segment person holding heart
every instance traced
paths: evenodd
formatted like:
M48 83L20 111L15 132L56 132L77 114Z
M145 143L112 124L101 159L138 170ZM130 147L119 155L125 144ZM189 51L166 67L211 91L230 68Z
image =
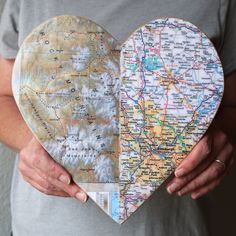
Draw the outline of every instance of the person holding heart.
M236 129L235 121L236 113L236 98L234 90L236 86L236 33L234 25L236 21L235 11L236 7L235 1L225 0L220 1L210 0L191 1L187 0L181 0L175 3L169 0L124 1L120 0L113 2L106 0L95 1L91 0L87 1L83 0L79 1L72 0L70 4L65 0L55 1L41 1L39 6L38 1L14 0L7 0L1 21L0 32L0 84L0 141L19 153L17 156L12 185L12 195L11 199L13 235L23 236L28 235L81 235L85 236L98 235L199 235L208 235L201 212L195 199L205 195L219 185L230 169L233 163L232 155L235 143ZM21 116L13 98L11 80L14 61L19 48L24 39L35 26L52 17L66 14L70 15L85 16L97 22L112 33L121 43L134 30L139 26L153 19L167 17L182 18L193 23L204 31L212 41L218 52L222 62L225 76L225 89L223 99L219 110L213 122L203 137L177 168L172 179L148 200L142 207L142 211L138 211L126 222L121 225L116 224L101 211L73 181L69 173L52 159L30 131Z

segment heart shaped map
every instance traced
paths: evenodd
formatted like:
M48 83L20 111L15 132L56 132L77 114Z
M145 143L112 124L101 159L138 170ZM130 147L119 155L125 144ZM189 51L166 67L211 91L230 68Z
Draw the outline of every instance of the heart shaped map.
M109 215L117 222L122 223L157 189L187 155L207 130L219 106L223 92L223 72L219 58L210 40L194 25L181 19L169 18L154 20L137 29L122 45L101 27L87 18L71 16L58 16L38 26L24 41L19 51L14 67L13 90L15 99L22 115L32 132L50 155L70 172L75 182Z

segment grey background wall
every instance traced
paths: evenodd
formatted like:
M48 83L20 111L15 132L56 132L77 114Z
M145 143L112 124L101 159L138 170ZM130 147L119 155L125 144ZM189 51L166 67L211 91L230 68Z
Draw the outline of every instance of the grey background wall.
M14 161L14 153L10 151L1 144L0 145L0 236L8 236L10 235L11 227L10 204L10 189L12 172Z
M11 223L10 225L11 220L10 211L10 187L11 183L12 171L14 163L14 158L15 154L5 147L0 143L0 236L6 236L10 234L11 228ZM2 9L4 5L5 0L0 0L0 14L2 11Z
M0 143L0 236L9 236L10 234L11 229L10 202L10 189L12 173L13 166L14 162L14 158L15 154L5 147ZM4 0L0 0L0 14L4 4Z
M6 236L10 235L11 227L10 205L10 189L12 173L13 166L14 162L14 158L15 154L1 144L0 145L0 236ZM0 13L2 9L4 4L4 0L0 0Z
M212 193L208 194L207 198L201 199L199 202L202 206L207 220L209 225L211 236L236 236L236 226L235 222L236 216L236 164L233 168L230 174L226 177L223 183ZM10 197L10 186L15 154L1 144L0 145L0 236L10 236L11 221L10 210L10 205L9 201ZM4 0L0 0L0 13L4 4Z

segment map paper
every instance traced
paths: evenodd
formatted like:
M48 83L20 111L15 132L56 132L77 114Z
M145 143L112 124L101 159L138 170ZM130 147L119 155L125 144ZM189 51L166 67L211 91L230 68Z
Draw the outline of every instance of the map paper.
M98 205L106 213L118 223L122 223L145 202L154 191L160 186L192 149L204 134L215 115L222 97L224 84L221 62L210 40L194 25L181 19L171 18L156 19L142 26L132 33L122 45L100 26L86 18L73 16L58 16L43 23L31 32L21 46L14 66L13 85L14 96L21 113L32 132L51 156L69 171L75 181Z

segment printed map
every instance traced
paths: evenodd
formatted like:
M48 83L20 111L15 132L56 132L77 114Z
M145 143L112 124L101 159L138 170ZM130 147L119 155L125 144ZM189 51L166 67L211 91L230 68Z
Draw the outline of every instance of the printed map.
M26 122L41 144L53 158L70 172L75 182L116 222L122 223L160 186L186 156L207 130L219 106L223 92L223 71L217 53L209 39L195 25L180 19L168 18L151 21L135 31L122 45L100 26L86 18L71 16L58 16L38 26L25 40L18 54L14 68L13 89L17 104Z

